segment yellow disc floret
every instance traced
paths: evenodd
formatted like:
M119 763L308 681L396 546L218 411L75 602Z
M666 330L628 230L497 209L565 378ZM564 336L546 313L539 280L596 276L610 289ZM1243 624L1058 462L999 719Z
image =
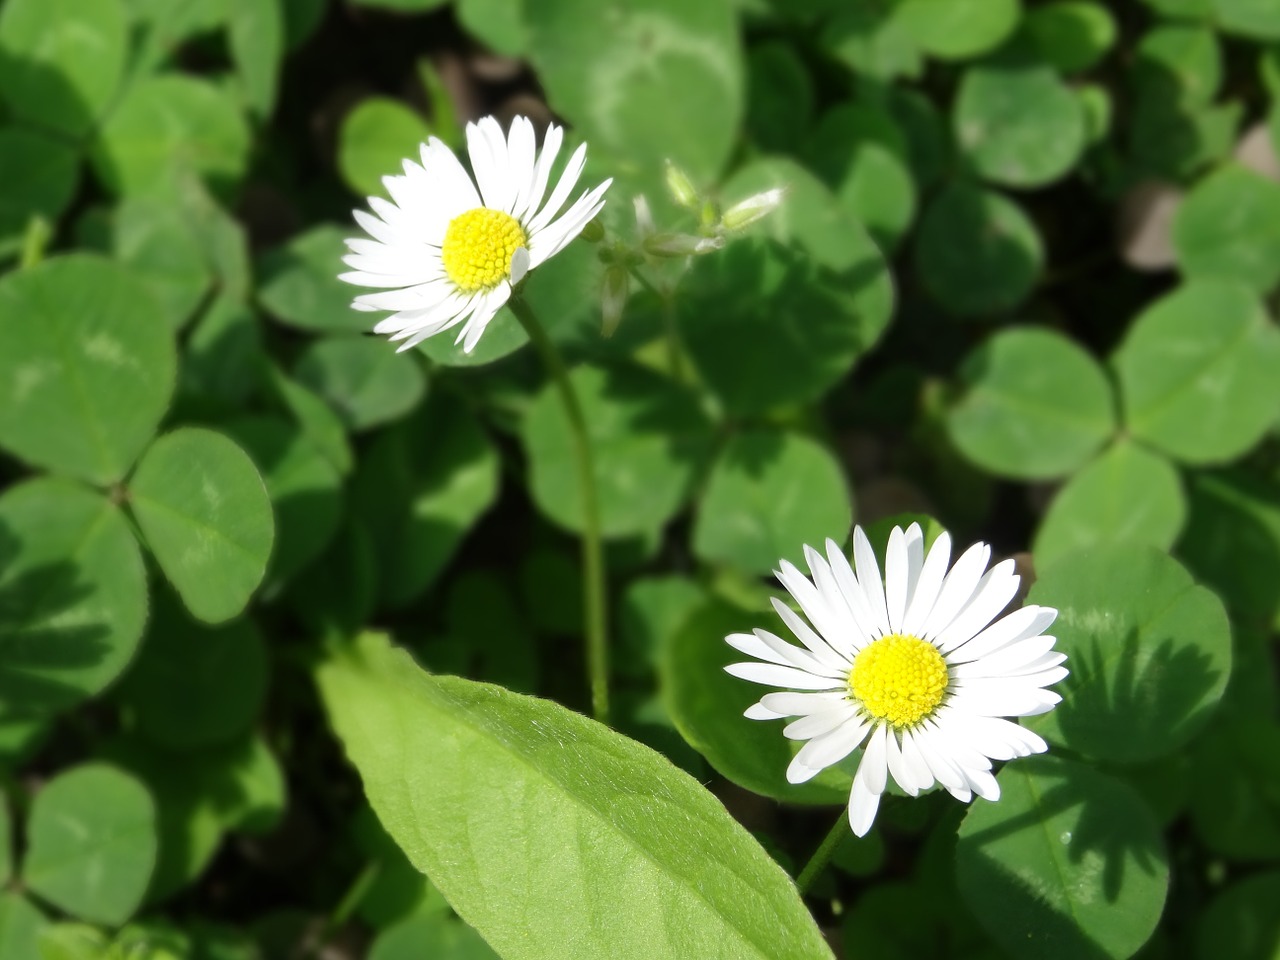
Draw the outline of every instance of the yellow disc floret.
M528 245L526 235L518 220L501 211L480 206L455 217L447 227L441 252L444 269L448 277L461 292L470 293L490 289L509 276L512 256L518 248Z
M879 638L859 652L849 676L849 686L852 693L870 715L900 728L913 726L931 714L941 702L948 687L948 672L943 656L933 644L910 635L891 634Z

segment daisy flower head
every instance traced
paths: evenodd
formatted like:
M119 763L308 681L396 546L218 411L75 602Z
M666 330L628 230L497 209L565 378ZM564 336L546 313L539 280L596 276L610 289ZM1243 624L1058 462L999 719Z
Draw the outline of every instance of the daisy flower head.
M860 526L853 531L854 565L833 540L826 540L826 556L807 546L803 549L812 579L785 560L776 575L804 613L803 618L776 597L772 604L800 646L761 629L727 637L728 644L757 660L726 666L733 676L786 690L766 694L744 714L757 721L798 717L783 729L784 737L805 742L786 771L789 782L803 783L864 745L852 786L848 811L853 833L863 837L871 828L889 775L912 797L938 782L961 801L1000 798L991 763L1047 751L1045 740L1006 718L1036 715L1051 710L1062 698L1046 688L1066 677L1065 654L1052 650L1056 638L1044 634L1058 613L1051 607L1029 605L999 618L1020 584L1011 559L987 569L992 549L982 542L970 547L951 566L951 537L941 533L926 554L919 524L904 529L895 526L889 538L883 577L871 544Z
M470 353L486 328L526 274L562 250L601 211L611 179L585 191L561 213L580 177L587 157L585 143L574 152L548 196L549 179L563 140L563 129L551 124L539 152L531 120L516 116L506 136L493 116L467 125L466 136L472 174L468 174L452 151L434 136L420 147L420 163L406 158L402 174L383 178L389 198L369 197L370 212L356 209L353 216L369 237L348 239L344 263L352 269L339 278L354 285L381 289L354 297L355 310L390 313L373 327L408 349L433 335L460 325L456 340Z

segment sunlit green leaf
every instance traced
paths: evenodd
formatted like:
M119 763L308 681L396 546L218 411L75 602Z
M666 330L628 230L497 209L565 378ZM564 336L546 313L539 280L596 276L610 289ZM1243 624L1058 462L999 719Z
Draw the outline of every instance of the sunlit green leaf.
M1126 426L1133 435L1182 461L1197 464L1221 462L1240 455L1258 442L1280 412L1280 334L1255 295L1238 283L1205 280L1191 282L1149 305L1132 324L1112 360L1118 376Z
M1039 572L1027 601L1054 607L1060 612L1051 630L1058 640L1055 648L1067 654L1070 675L1054 687L1064 699L1052 712L1033 718L1028 724L1052 741L1092 757L1123 762L1151 760L1184 745L1208 721L1224 691L1230 673L1232 650L1230 627L1221 602L1210 590L1197 585L1177 562L1156 548L1130 544L1107 544L1068 554Z
M1155 820L1138 795L1121 782L1091 768L1053 757L1015 760L997 776L1003 796L994 804L976 798L961 827L955 855L959 890L983 927L1012 957L1045 960L1121 960L1133 955L1152 933L1162 913L1169 880L1168 857Z
M420 115L401 102L383 97L371 97L362 101L345 115L339 136L338 165L344 180L353 191L362 195L384 195L382 177L401 174L402 161L407 159L419 164L419 147L433 131Z
M922 48L931 55L948 60L967 59L993 49L1013 31L1021 13L1021 0L902 0L894 17Z
M1198 184L1179 207L1173 224L1173 240L1180 268L1191 278L1237 281L1263 293L1274 287L1280 278L1280 184L1259 174L1236 165L1229 165L1219 169Z
M414 356L401 354L381 338L365 337L332 337L313 341L299 357L295 371L298 380L327 400L350 430L360 431L397 419L411 411L421 400L427 385L421 367Z
M379 636L364 636L354 648L334 653L318 668L319 685L333 723L384 825L418 867L429 874L454 907L506 960L535 960L551 953L566 959L683 960L701 954L779 960L814 960L832 955L785 874L703 788L656 753L555 704L460 679L428 676ZM494 900L485 890L502 889L503 896Z
M966 457L995 474L1024 478L1050 478L1066 474L1087 462L1109 437L1114 427L1113 399L1107 377L1094 359L1072 340L1050 330L1025 327L997 333L965 358L959 371L960 391L946 418L949 437Z

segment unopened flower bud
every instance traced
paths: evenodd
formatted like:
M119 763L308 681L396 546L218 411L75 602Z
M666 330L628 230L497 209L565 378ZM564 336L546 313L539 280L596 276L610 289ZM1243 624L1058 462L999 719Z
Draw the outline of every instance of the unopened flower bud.
M687 209L696 209L699 202L698 193L691 180L686 173L669 159L665 165L665 175L667 188L677 204Z
M643 244L645 252L656 257L682 257L709 253L721 249L725 243L723 237L702 237L688 234L668 233L659 233L646 238Z
M601 301L602 315L602 323L601 332L604 337L610 337L616 330L621 320L629 292L629 275L626 267L614 264L605 270Z
M638 194L633 200L637 226L641 236L646 237L654 233L656 229L646 197Z
M605 231L603 225L599 222L598 218L594 218L583 228L580 236L585 240L592 243L599 242L604 236Z
M737 203L724 214L722 222L724 229L728 231L739 231L757 222L775 211L781 203L785 193L785 189L777 188L755 194Z

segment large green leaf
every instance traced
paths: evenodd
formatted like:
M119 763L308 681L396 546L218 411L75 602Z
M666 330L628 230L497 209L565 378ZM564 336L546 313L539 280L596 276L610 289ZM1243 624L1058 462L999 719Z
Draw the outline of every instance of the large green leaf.
M553 108L569 119L595 150L611 153L629 167L655 179L663 161L670 158L688 169L697 181L708 182L719 174L736 141L744 101L742 53L733 11L727 0L702 0L694 5L680 0L625 0L608 6L589 0L537 0L524 8L530 32L529 53Z
M39 956L39 937L48 922L41 912L19 893L7 889L0 893L0 956L36 960Z
M235 616L243 609L263 578L274 537L274 524L270 501L262 479L248 455L226 436L203 428L181 428L160 438L146 453L128 484L131 509L162 570L179 593L188 609L199 619L215 624Z
M176 362L174 341L161 312L146 289L122 267L95 256L76 255L49 260L34 269L9 274L0 281L0 445L28 462L104 485L120 480L156 430L173 390Z
M818 545L827 537L843 539L849 530L852 514L848 483L836 458L823 446L803 436L777 431L754 430L737 435L719 451L699 503L692 543L695 553L708 561L725 563L765 575L783 559L800 562L804 543Z
M147 580L138 546L120 510L103 497L69 481L43 477L10 488L0 498L0 701L6 710L21 714L63 709L101 690L126 668L138 644L147 610Z
M1124 762L1151 760L1179 748L1206 724L1223 693L1231 670L1232 648L1229 624L1221 602L1212 592L1196 584L1182 566L1158 549L1135 544L1106 544L1069 554L1040 572L1027 600L1059 609L1054 626L1058 649L1068 654L1069 676L1055 687L1064 699L1057 708L1028 722L1045 737L1091 757Z
M1021 0L901 0L893 17L922 49L933 56L949 60L968 59L992 49L1004 40L1016 27L1021 11Z
M352 648L333 652L316 670L326 708L379 818L418 867L429 875L455 908L507 960L541 960L550 954L568 960L687 960L692 957L816 960L832 956L786 875L704 789L656 753L557 705L466 680L427 675L379 636L365 635Z
M498 960L498 956L474 930L453 918L437 913L413 916L383 931L370 947L369 960L420 960L425 956L434 960Z
M1084 349L1060 333L1024 326L997 333L967 356L961 366L959 396L947 415L947 428L952 440L964 455L993 474L1040 480L1066 474L1087 462L1109 437L1114 427L1113 397L1104 371Z
M1235 458L1255 445L1280 414L1280 334L1255 294L1239 283L1203 280L1191 282L1151 304L1134 322L1112 358L1119 379L1126 428L1136 437L1187 463L1200 464L1223 462Z
M0 10L0 96L14 116L34 125L44 126L77 137L87 134L114 97L125 68L128 49L127 21L121 0L7 0Z
M1280 871L1270 870L1235 882L1216 895L1202 915L1198 931L1196 960L1214 960L1221 957L1255 958L1266 960L1280 955L1280 921L1273 906L1280 898ZM1276 29L1280 35L1280 23Z
M157 857L156 805L145 787L136 778L107 763L91 763L64 772L46 784L33 800L28 829L28 848L23 867L23 881L31 891L77 917L116 926L129 918L141 903Z
M997 776L1003 794L996 804L976 799L961 826L955 855L960 892L986 930L1012 957L1041 960L1123 960L1133 955L1152 933L1161 916L1169 880L1169 863L1155 818L1137 794L1121 782L1089 767L1050 756L1013 761Z
M569 374L581 404L590 440L602 532L611 538L635 535L656 528L673 516L689 496L696 471L710 454L711 429L692 392L673 381L638 366L580 367ZM522 437L531 467L530 486L537 505L558 524L574 531L583 529L582 497L573 433L555 384L546 384L524 418Z

